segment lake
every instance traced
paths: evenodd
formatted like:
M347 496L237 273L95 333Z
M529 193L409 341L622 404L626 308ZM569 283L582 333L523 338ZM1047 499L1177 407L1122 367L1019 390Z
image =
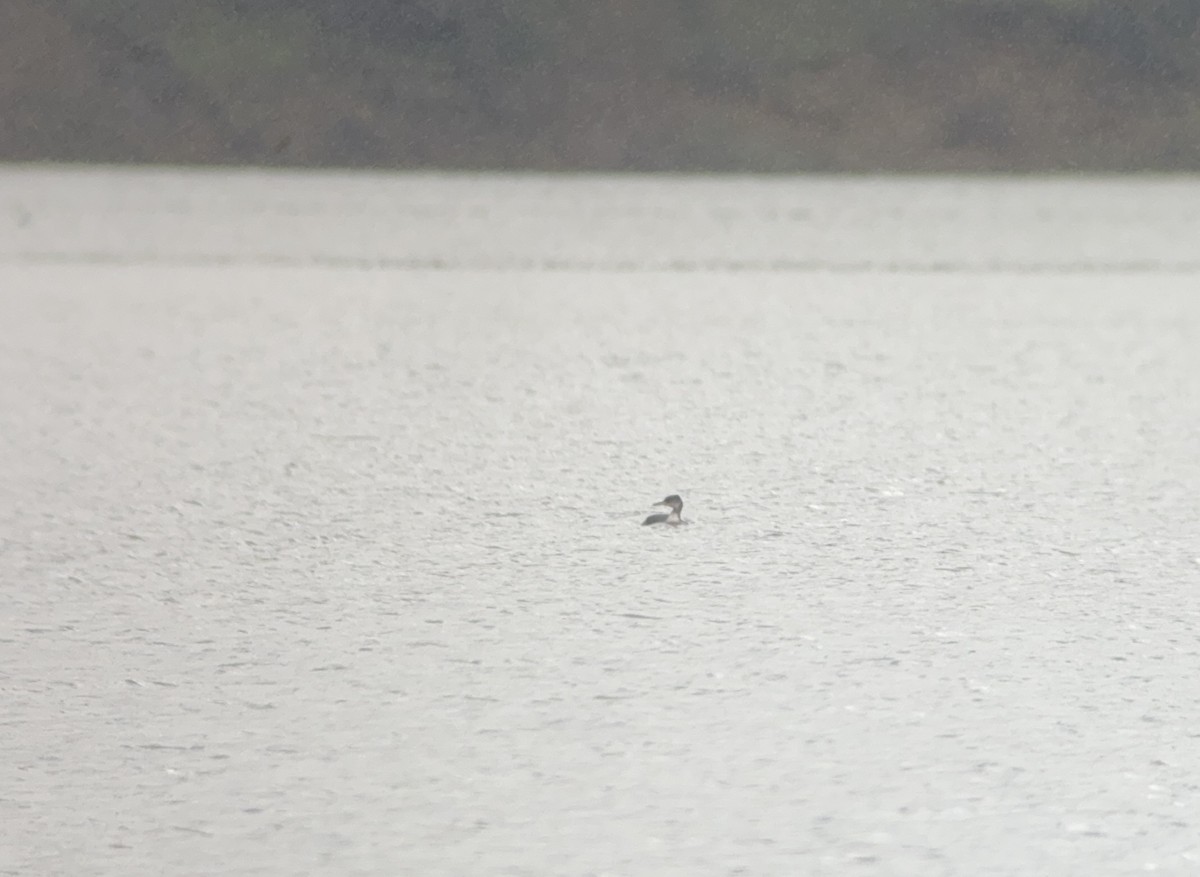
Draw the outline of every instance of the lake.
M967 178L563 177L7 167L0 178L0 720L0 874L476 875L862 875L1195 874L1200 867L1200 254L1200 180L1191 178ZM686 528L640 526L667 493L683 495Z

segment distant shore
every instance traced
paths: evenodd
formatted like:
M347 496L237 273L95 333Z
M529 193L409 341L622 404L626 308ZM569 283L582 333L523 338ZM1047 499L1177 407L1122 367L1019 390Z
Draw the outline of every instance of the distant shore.
M206 4L9 0L0 11L0 51L8 61L0 77L0 160L338 167L559 170L817 172L1200 171L1200 3L1160 0L1133 5L1115 0L969 3L939 0L907 4L901 16L887 4L815 0L806 4L703 2L657 5L626 16L624 4L609 2L563 8L549 0L510 5L474 0L451 3L363 1L350 8L330 0Z

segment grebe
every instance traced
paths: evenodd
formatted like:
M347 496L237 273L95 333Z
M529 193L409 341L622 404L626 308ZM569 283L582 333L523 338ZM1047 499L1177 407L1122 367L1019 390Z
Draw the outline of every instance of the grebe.
M644 520L643 525L661 524L678 525L686 523L681 517L683 503L679 495L670 495L663 500L652 505L669 507L671 510L669 514L656 514L649 516Z

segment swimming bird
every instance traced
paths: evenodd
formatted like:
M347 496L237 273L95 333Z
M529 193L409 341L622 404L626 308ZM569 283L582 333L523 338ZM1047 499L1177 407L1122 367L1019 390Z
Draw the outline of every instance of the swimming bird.
M659 506L664 506L671 509L670 513L665 514L661 513L650 515L643 521L643 525L661 524L678 525L686 523L681 517L683 502L679 495L670 495L663 500L652 505Z

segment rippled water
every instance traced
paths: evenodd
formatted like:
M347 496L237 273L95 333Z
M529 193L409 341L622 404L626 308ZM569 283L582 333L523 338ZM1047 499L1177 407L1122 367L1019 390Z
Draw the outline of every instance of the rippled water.
M1199 181L1053 181L530 178L9 170L0 174L0 732L0 874L939 875L1193 873L1200 867L1200 545ZM641 528L651 501L682 493L688 528Z

